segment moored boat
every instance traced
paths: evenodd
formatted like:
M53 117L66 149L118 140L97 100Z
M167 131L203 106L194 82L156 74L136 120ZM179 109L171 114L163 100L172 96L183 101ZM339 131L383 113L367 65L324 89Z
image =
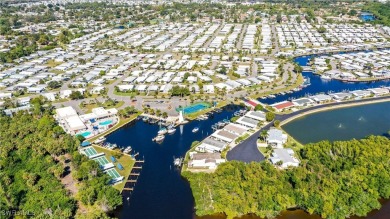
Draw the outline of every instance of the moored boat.
M123 153L125 153L129 154L131 151L132 150L131 146L126 147L123 151Z
M100 137L96 140L94 142L95 144L99 144L104 142L106 139L103 135L102 137Z
M164 140L165 136L163 135L157 135L156 137L152 139L153 141L158 142L162 142Z
M198 132L200 130L198 129L200 128L196 127L191 131L194 133Z
M177 128L172 127L168 127L167 133L170 134L171 134L175 133L176 129Z
M169 131L164 127L160 128L160 130L158 131L158 135L163 135L167 133Z

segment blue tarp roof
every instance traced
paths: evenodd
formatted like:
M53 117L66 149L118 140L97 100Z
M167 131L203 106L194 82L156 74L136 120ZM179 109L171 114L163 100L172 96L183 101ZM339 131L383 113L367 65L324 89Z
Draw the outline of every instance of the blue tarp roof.
M110 157L112 162L116 162L116 161L115 157L112 156Z
M84 147L91 145L91 143L87 141L85 141L81 143L81 146Z
M119 163L118 162L117 167L121 170L123 170L124 169L122 165Z

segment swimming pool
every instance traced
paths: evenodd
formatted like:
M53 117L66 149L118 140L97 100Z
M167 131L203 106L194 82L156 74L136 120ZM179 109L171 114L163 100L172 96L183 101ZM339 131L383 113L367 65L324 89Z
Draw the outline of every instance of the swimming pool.
M199 103L189 106L179 109L180 110L178 111L183 110L184 114L189 114L197 112L204 109L209 108L209 105L205 103Z
M86 138L87 137L92 133L89 131L85 131L87 132L80 133L76 135L80 135Z
M111 120L107 120L103 122L101 122L98 124L103 126L105 125L109 125L112 124L113 121Z
M361 20L365 21L364 22L368 21L372 21L375 20L375 16L371 13L369 13L363 12L363 14L362 12L360 16L359 16Z

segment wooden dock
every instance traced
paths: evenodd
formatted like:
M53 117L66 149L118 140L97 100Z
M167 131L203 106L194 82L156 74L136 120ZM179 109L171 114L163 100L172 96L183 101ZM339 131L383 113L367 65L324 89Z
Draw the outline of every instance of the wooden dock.
M133 166L133 167L126 181L125 187L123 188L122 192L123 194L123 191L130 191L130 192L134 191L134 188L137 182L138 178L140 175L139 170L142 170L142 164L144 163L144 160L136 160L135 163L141 165L141 166ZM129 183L128 187L126 187L126 184Z

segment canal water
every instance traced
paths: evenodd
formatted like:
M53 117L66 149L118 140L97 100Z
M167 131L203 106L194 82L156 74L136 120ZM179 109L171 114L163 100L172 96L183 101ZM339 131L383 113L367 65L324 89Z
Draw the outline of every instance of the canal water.
M145 159L144 165L134 191L131 195L125 191L123 207L118 212L118 217L122 219L190 219L194 218L203 219L225 219L224 215L215 216L195 217L194 200L188 183L173 166L173 158L184 156L193 141L200 141L212 133L211 125L224 119L231 118L238 107L228 105L222 113L217 114L204 121L194 121L178 128L174 135L167 135L163 143L158 144L151 141L159 129L158 125L152 125L139 121L134 122L107 136L107 142L114 143L121 147L130 145L135 151L140 153L137 159ZM301 142L312 142L324 139L341 140L346 139L340 134L340 138L332 137L330 131L315 133L316 138L312 138L308 133L319 128L332 130L334 135L338 136L339 129L336 125L341 123L349 127L360 127L355 136L346 132L350 138L360 138L370 134L385 134L390 128L390 103L388 102L322 112L307 116L282 126L285 129ZM301 210L284 211L275 219L321 219L315 215L310 215ZM366 219L388 219L390 214L390 201L386 201L380 210L371 212ZM311 126L304 125L294 129L295 125L304 120ZM240 219L260 219L255 216L245 216ZM200 127L200 132L192 133L193 127ZM308 121L312 116L316 117L315 121ZM333 120L338 120L337 124ZM127 197L131 198L127 202ZM353 219L362 219L357 217ZM323 114L331 114L326 116Z
M354 138L358 139L363 138L369 135L386 135L389 130L390 132L390 102L372 104L336 109L329 111L320 112L303 116L281 127L298 141L304 144L316 142L323 140L335 141L338 140L349 140Z
M174 158L183 157L190 147L193 141L201 141L213 132L211 126L219 121L226 119L230 119L233 115L234 111L238 110L239 106L227 106L222 113L216 113L207 120L201 121L193 121L181 127L178 127L175 133L171 135L166 135L164 141L160 144L151 141L156 136L159 129L159 125L153 125L145 123L141 120L132 123L107 136L107 141L111 143L115 143L120 147L131 146L135 152L139 152L138 159L145 159L140 176L129 201L127 199L129 193L124 192L124 204L118 215L120 218L143 219L188 219L194 217L194 202L191 190L189 184L181 177L180 173L173 165ZM196 133L192 133L192 129L199 126L199 131Z
M124 192L124 203L122 208L118 210L118 217L122 219L188 219L195 218L194 201L188 182L180 176L180 172L174 168L173 163L174 157L183 157L190 147L193 141L200 141L212 133L211 126L217 122L229 118L233 117L233 112L237 110L237 106L227 106L222 113L217 114L205 121L195 121L178 128L176 132L172 135L167 135L163 143L159 144L152 142L152 138L156 137L159 127L156 125L152 125L139 121L134 122L122 128L107 136L107 142L114 143L121 147L131 146L135 152L139 152L138 158L145 160L140 176L132 194ZM280 95L272 99L260 99L261 102L270 104L281 101L321 92L364 89L383 86L390 86L390 81L384 81L369 83L344 83L336 80L328 81L322 81L319 76L314 75L310 73L303 73L304 77L309 77L311 81L311 85L298 92L292 94ZM299 209L295 211L285 211L276 219L318 219L318 216L309 215ZM380 211L374 211L370 213L369 219L376 219L389 218L390 201L384 203ZM362 128L367 127L367 135L363 131L358 137L372 134L371 129L364 125L373 125L370 123L381 123L381 117L366 117L368 114L362 114L367 123L363 120L359 121ZM307 56L294 59L301 65L306 65L308 60L312 56ZM208 216L199 218L206 219L216 219L225 218L222 216ZM381 114L389 114L389 107L384 111L382 107ZM192 133L193 127L198 127L201 129L196 133ZM319 124L311 123L313 128L321 126L322 120ZM254 216L246 216L242 218L252 219L259 218ZM385 130L374 132L376 133L383 134ZM347 125L347 121L340 121L338 122ZM351 134L350 136L359 138ZM127 197L131 198L127 202Z
M384 86L390 86L390 80L370 82L344 82L337 80L324 80L320 78L321 77L310 72L304 72L301 74L305 77L310 79L310 85L306 87L299 91L294 92L290 94L278 95L274 98L258 99L261 103L271 104L287 100L295 99L303 97L310 95L314 95L320 93L337 92L357 90L373 88ZM307 66L310 59L316 56L314 54L309 56L304 56L295 58L294 61L301 66Z

